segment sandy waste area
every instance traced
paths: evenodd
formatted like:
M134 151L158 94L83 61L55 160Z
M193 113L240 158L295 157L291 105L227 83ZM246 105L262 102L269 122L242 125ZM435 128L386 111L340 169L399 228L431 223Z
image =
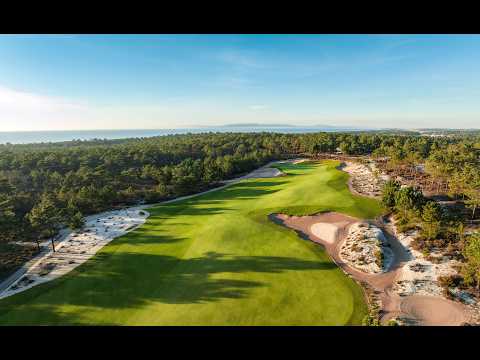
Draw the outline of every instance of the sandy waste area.
M378 176L374 175L377 169L374 163L369 163L368 166L360 163L347 161L342 166L341 164L340 169L350 174L350 178L348 184L351 191L354 194L378 198L381 194L382 184L390 178L386 175L378 174Z
M56 244L56 252L50 251L44 254L30 266L26 273L15 281L6 289L0 294L0 298L7 297L42 283L50 281L66 274L74 269L92 257L97 251L114 239L127 233L145 222L149 214L142 206L125 209L107 212L87 217L85 225L81 231L75 232L70 232L60 243Z
M358 222L351 225L345 240L342 244L340 250L340 255L341 259L353 267L369 274L375 274L384 272L388 270L393 260L393 253L388 242L381 229L374 225L364 222ZM383 258L379 264L376 254L382 254Z
M411 307L411 296L419 297L420 301L426 303L425 298L433 297L437 299L443 299L447 303L453 303L450 299L446 298L439 283L439 277L454 275L458 273L457 269L461 266L461 262L442 255L441 253L433 251L430 255L438 259L435 263L429 260L420 252L412 248L411 244L417 235L417 231L408 231L404 233L399 233L392 222L389 226L397 239L406 250L407 254L406 258L402 265L401 271L396 279L392 287L393 292L406 299L402 303L402 310L409 310ZM480 306L474 298L466 292L456 289L451 294L459 301L455 301L463 310L463 315L464 321L468 321L476 323L480 323ZM452 317L458 319L459 315L455 313Z

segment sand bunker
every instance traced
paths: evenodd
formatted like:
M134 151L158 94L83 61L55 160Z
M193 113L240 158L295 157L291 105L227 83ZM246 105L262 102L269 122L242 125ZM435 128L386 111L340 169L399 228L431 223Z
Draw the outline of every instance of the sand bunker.
M220 182L227 185L226 186L233 184L245 179L265 178L269 178L281 176L285 175L283 172L276 168L270 166L277 163L282 163L282 161L273 161L253 171L246 175L236 178ZM219 188L210 191L221 189Z
M280 176L284 175L284 173L278 169L276 168L266 167L264 168L260 168L242 177L242 179L259 178L268 178Z
M278 163L286 163L297 164L309 161L311 160L307 158L294 158L296 159L292 159L286 160L278 161Z
M410 296L402 300L400 307L402 314L398 317L407 324L433 326L457 326L463 324L469 320L465 313L464 309L458 304L438 297L426 296Z
M274 214L270 215L271 220L275 222L297 230L303 238L307 238L313 241L321 244L328 248L336 246L337 242L343 235L348 225L357 221L359 221L351 217L342 214L331 212L308 216L290 216L283 214Z
M99 250L115 238L121 236L137 227L145 222L149 214L144 210L144 206L125 209L107 212L87 217L85 226L81 231L69 233L62 242L56 245L57 252L48 251L39 256L38 260L31 265L24 274L11 284L0 295L0 299L25 290L39 284L47 282L66 274L89 259Z
M295 159L291 162L294 164L302 163L308 161L309 161L309 159L303 158L299 159Z
M297 159L288 160L280 161L274 161L267 164L255 170L250 173L239 178L234 179L230 180L224 181L224 183L229 183L236 182L243 179L265 178L269 178L281 176L286 175L282 171L276 168L270 166L274 164L289 163L296 164L304 162L310 160L305 158L299 158Z
M316 236L321 239L327 242L332 244L336 242L338 235L339 229L339 225L337 224L333 224L321 222L313 224L310 228L310 231Z

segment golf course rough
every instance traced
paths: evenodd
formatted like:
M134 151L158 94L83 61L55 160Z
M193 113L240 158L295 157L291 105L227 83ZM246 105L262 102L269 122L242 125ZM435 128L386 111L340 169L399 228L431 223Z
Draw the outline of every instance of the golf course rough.
M275 165L288 176L264 179L248 179L224 189L175 203L161 205L150 209L151 215L145 225L122 237L116 239L102 249L90 260L65 276L0 301L0 324L155 325L359 325L367 310L361 288L334 264L320 246L300 238L294 231L275 224L268 219L270 213L284 213L292 215L304 215L327 211L334 211L361 218L372 218L380 214L380 205L376 200L352 195L347 186L348 174L336 169L339 163L335 161L288 163Z

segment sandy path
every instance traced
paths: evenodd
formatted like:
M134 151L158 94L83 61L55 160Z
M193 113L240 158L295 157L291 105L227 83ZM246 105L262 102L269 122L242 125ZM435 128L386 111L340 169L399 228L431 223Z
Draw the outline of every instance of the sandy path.
M410 258L407 251L394 235L385 228L384 224L377 221L375 224L382 229L390 245L393 255L393 260L387 272L379 274L367 274L352 267L340 259L340 248L345 240L350 226L360 220L345 215L331 212L308 216L299 217L282 214L271 214L270 219L276 223L294 229L301 238L313 241L322 245L335 263L345 272L358 282L368 284L381 301L381 321L384 323L390 319L399 316L408 319L410 324L421 325L460 325L469 320L464 305L435 296L422 296L416 295L401 297L392 291L393 285L401 273L404 262ZM318 227L319 224L328 224L337 228L334 236L329 228L325 234L320 233L322 226Z

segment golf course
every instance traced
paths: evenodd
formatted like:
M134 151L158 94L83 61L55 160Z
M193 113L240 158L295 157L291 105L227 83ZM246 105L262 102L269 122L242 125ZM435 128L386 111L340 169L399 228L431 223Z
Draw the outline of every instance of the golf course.
M0 300L0 325L25 325L360 325L368 310L361 287L339 269L320 246L301 238L292 230L273 223L268 216L274 212L298 216L333 211L364 219L374 218L380 214L380 204L374 199L353 195L347 187L348 174L337 169L338 161L319 162L281 163L274 165L286 175L273 178L246 179L222 189L181 201L159 205L148 209L150 216L144 225L106 245L92 258L63 277Z

